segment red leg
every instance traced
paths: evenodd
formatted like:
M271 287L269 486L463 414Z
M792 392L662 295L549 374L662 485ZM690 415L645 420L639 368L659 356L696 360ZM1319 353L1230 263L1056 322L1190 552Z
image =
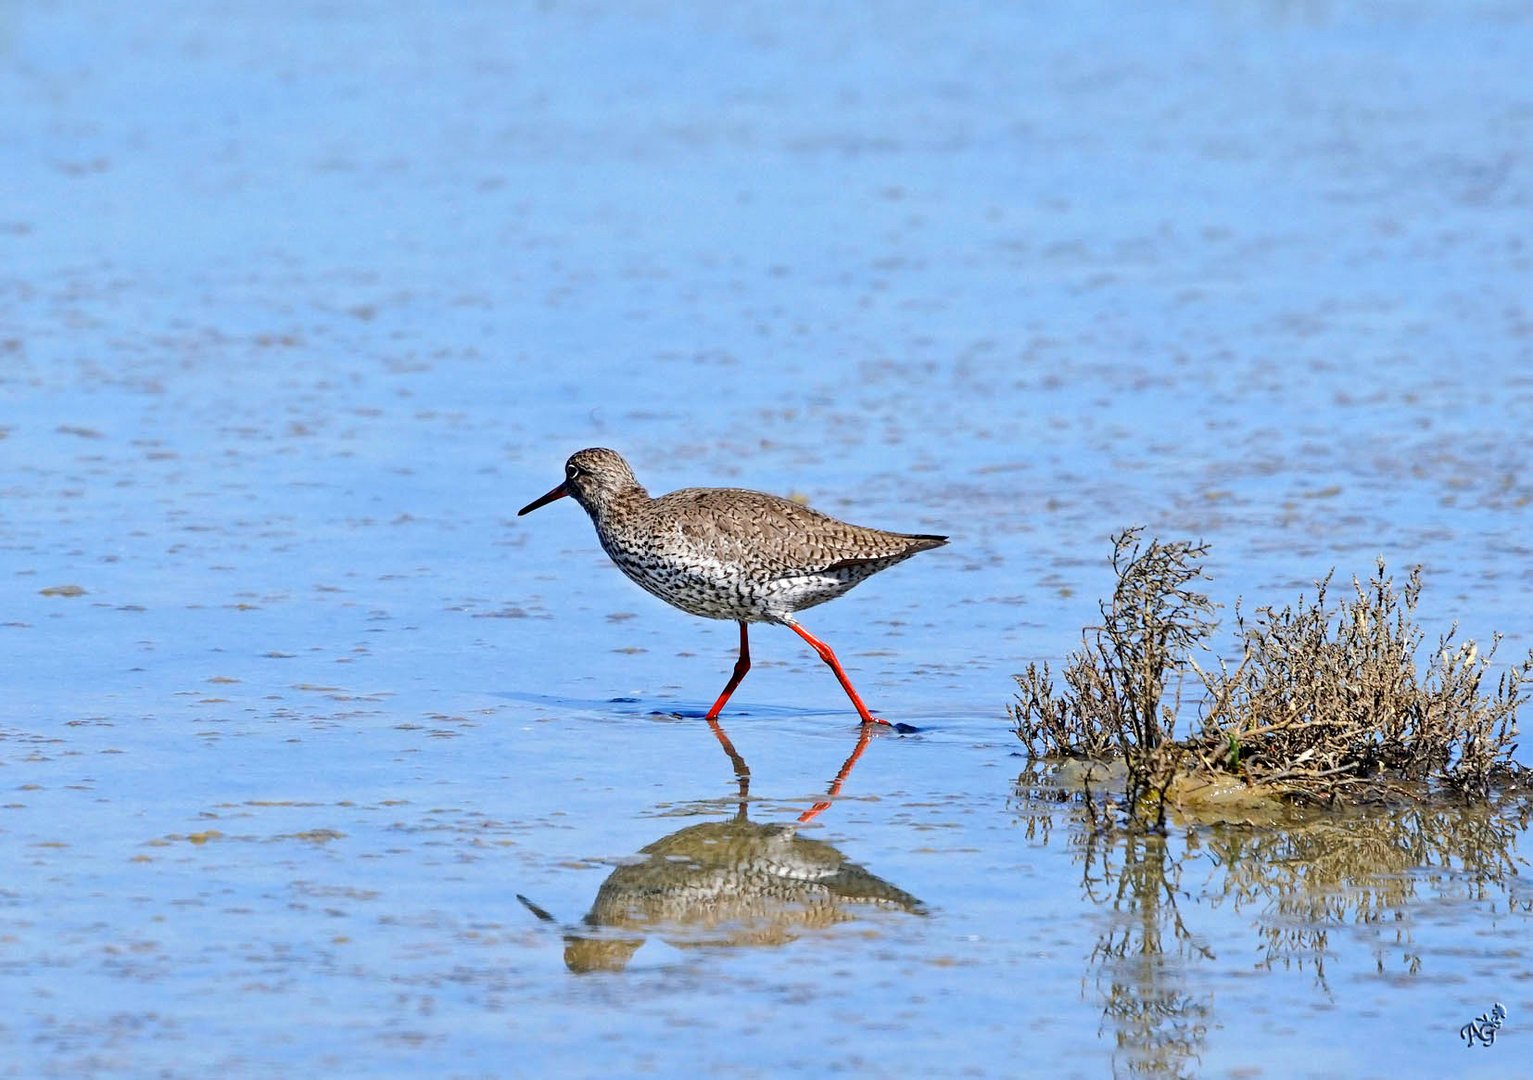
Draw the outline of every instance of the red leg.
M707 714L705 719L711 722L716 720L725 704L750 668L750 661L748 645L747 624L740 621L740 649L739 656L731 677L721 694Z
M892 727L888 722L872 716L853 687L830 647L816 638L795 621L786 621L786 625L810 644L825 663L829 665L857 711L863 724L879 724Z
M740 810L739 814L744 817L749 796L750 771L748 765L734 747L728 736L716 719L709 719L707 723L731 761L739 787Z
M730 762L734 767L734 778L740 781L740 795L744 797L745 791L751 782L751 769L731 742L727 734L724 734L724 726L716 720L710 720L707 727L713 729L713 735L719 740L719 744L730 757Z
M799 823L807 823L830 806L839 793L845 781L850 774L853 767L869 744L872 733L872 726L865 724L860 727L860 738L851 754L846 760L830 786L824 799L818 802L798 818Z

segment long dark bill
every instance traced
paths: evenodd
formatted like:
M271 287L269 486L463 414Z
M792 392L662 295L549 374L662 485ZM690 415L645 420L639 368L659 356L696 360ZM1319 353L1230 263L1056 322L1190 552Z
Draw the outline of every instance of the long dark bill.
M517 512L517 516L522 516L551 502L568 495L569 492L565 484L561 484L546 494L530 503Z

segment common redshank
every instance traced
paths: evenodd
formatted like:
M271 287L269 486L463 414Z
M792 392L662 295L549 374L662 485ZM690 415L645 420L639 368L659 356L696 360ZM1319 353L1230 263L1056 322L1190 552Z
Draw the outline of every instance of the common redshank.
M793 614L835 598L875 573L948 541L945 536L889 532L845 523L786 499L744 489L689 488L651 499L620 454L601 447L578 451L567 460L564 482L518 511L518 517L565 496L572 496L591 516L601 545L618 567L642 588L683 611L703 617L737 621L740 629L739 655L731 677L705 718L714 722L750 667L747 624L759 621L786 625L806 641L832 670L864 724L888 724L870 714L830 647L799 624Z
M663 837L639 850L644 858L623 862L600 886L591 908L580 925L565 928L565 963L575 973L622 970L650 935L689 945L780 946L805 932L857 919L863 910L878 909L925 916L929 910L918 898L856 864L831 844L799 835L796 826L782 823L758 824L741 815L732 820L697 823ZM556 917L518 893L518 900L543 922L557 923Z

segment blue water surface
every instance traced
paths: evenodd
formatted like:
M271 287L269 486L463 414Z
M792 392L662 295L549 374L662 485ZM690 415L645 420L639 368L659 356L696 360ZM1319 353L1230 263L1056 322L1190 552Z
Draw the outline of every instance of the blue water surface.
M1500 645L1502 666L1529 649L1533 310L1532 8L1514 3L1203 0L1156 4L191 4L11 4L0 18L0 558L6 711L0 717L0 1076L1029 1075L1510 1075L1533 1008L1521 819L1366 820L1353 833L1403 859L1331 863L1264 830L1178 824L1166 842L1103 836L1028 780L1005 714L1015 670L1071 650L1111 583L1109 534L1127 525L1210 542L1208 591L1222 605L1288 603L1320 577L1424 566L1423 624ZM738 813L738 776L700 716L730 673L736 629L672 612L613 570L572 502L514 518L585 445L619 448L652 490L724 484L798 495L847 520L954 538L807 616L878 713L923 730L874 738L830 807L801 829L924 903L925 913L864 908L765 945L650 934L621 971L572 975L564 953L607 875L661 836ZM763 626L725 728L751 773L749 819L790 824L825 794L859 734L840 689L796 636ZM1459 1028L1501 1000L1510 1016L1496 1045L1467 1050Z

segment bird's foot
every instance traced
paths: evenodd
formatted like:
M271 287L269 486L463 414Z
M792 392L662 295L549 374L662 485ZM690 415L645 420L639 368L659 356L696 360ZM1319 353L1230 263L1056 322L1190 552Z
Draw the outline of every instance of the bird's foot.
M916 726L905 723L892 723L877 717L870 716L862 721L864 728L877 728L890 730L901 735L919 733L922 729Z
M902 735L919 733L922 729L916 726L901 722L893 723L878 717L870 716L863 720L863 727L870 728L887 729Z

